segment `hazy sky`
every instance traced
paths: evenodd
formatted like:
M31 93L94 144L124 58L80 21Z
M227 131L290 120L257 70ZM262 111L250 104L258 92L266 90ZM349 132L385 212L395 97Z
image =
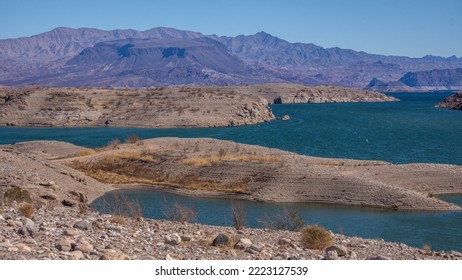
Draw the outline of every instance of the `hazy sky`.
M144 30L160 26L196 31L201 33L234 36L241 34L248 35L263 31L291 42L313 43L325 47L339 47L380 54L420 57L428 54L443 56L462 56L462 0L297 0L267 0L263 1L253 0L189 0L158 1L153 0L0 0L0 38L14 38L34 35L61 26L77 28L82 27L92 27L106 30L117 29L129 29Z

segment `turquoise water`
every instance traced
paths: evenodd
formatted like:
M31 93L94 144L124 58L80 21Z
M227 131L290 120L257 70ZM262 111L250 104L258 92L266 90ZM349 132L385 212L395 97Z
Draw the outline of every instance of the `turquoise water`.
M265 216L274 217L282 213L286 209L292 211L297 211L307 224L317 224L337 233L343 233L349 236L359 236L367 238L382 238L387 241L400 242L421 248L425 245L429 245L435 250L457 250L462 251L462 212L404 212L379 210L307 203L285 203L271 204L248 201L238 201L245 207L247 227L261 227L259 220ZM112 203L115 193L118 198L123 196L138 202L143 210L143 216L152 218L164 219L167 206L178 202L195 209L197 214L197 222L205 224L232 226L231 206L237 201L228 199L204 198L195 198L166 193L144 190L123 190L107 194L93 202L92 206L99 210L109 209L104 205ZM446 200L462 205L462 194L442 197Z
M432 107L450 94L448 93L414 94L410 93L398 93L392 95L401 98L401 102L381 103L296 104L271 106L276 116L291 115L290 121L276 121L250 126L225 128L183 129L93 128L34 128L0 127L0 145L33 140L61 140L88 147L103 146L114 138L124 139L131 134L135 134L142 138L173 136L178 137L209 137L259 145L286 150L308 155L328 157L382 160L397 163L423 162L428 163L444 163L462 165L462 111L451 111ZM313 204L266 204L244 201L248 216L249 226L259 226L257 219L266 213L273 215L286 207L300 212L309 224L316 223L326 227L335 232L374 238L383 238L388 241L398 241L419 247L428 244L439 250L462 250L462 212L431 213L425 212L404 212L382 211L360 208ZM230 225L230 201L222 199L198 199L145 191L124 191L124 194L138 198L147 217L162 218L165 205L175 200L195 205L200 223ZM462 205L462 196L444 196L445 200Z
M377 103L298 104L284 105L273 105L272 109L277 116L287 114L291 116L290 121L275 121L251 126L216 128L188 129L151 129L127 128L34 128L0 127L0 144L5 144L33 140L61 140L88 147L104 146L114 138L124 139L131 134L136 134L141 138L148 138L169 136L180 137L209 137L236 141L241 143L254 144L296 152L302 154L325 157L383 160L395 163L408 163L412 162L462 164L462 147L459 142L462 137L462 111L452 111L432 107L450 94L446 93L434 93L426 94L398 93L393 95L401 99L401 102Z

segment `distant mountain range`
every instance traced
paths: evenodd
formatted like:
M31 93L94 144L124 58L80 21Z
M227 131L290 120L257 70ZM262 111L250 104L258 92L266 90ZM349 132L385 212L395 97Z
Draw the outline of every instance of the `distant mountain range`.
M460 74L453 75L448 79L438 78L439 72L429 72L429 77L422 73L436 69L458 73L462 67L462 58L427 56L420 58L378 55L338 48L324 48L313 44L291 43L263 32L248 36L241 35L234 37L207 35L195 32L159 27L145 31L125 30L106 31L87 28L74 29L68 28L59 28L32 37L0 40L0 84L7 85L35 84L61 86L126 87L143 87L165 85L199 84L204 85L237 85L275 82L298 83L308 85L328 84L362 88L368 85L371 89L375 85L381 85L386 89L388 81L399 81L413 89L412 81L418 84L425 82L425 88L440 87L440 83L444 82L446 88L461 83ZM405 78L407 72L416 73Z

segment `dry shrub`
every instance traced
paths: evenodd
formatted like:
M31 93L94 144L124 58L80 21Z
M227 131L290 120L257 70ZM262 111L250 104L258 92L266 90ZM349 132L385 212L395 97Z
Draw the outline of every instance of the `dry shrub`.
M32 218L35 212L35 208L34 207L31 203L23 202L18 206L18 210L21 215L28 218Z
M96 151L92 149L86 148L83 149L79 152L75 153L77 154L72 155L72 157L79 157L88 156L96 153Z
M118 138L116 138L108 142L107 146L105 147L110 150L114 150L119 148L121 142L120 141Z
M141 207L139 203L136 199L131 199L124 195L120 195L117 193L113 193L113 197L110 201L106 200L101 200L97 206L104 213L112 214L111 221L116 223L122 219L117 216L125 218L129 217L136 218L140 218L143 216Z
M302 229L305 223L304 219L300 217L299 213L295 211L290 211L285 208L283 213L279 213L274 216L265 215L258 220L262 227L267 228L278 230L283 230L298 231Z
M28 190L20 188L21 187L14 187L5 191L3 195L3 200L5 205L11 205L13 201L15 201L19 203L23 202L32 203L31 195L30 194Z
M126 140L126 143L133 144L135 144L140 140L138 136L136 135L129 135Z
M193 157L183 160L184 163L190 165L207 166L216 163L224 161L235 161L248 162L252 161L263 162L279 162L280 160L279 158L271 156L261 156L254 154L243 154L227 155L225 151L224 154L216 156L211 156Z
M425 254L430 254L432 250L430 245L426 244L424 245L423 246L423 250Z
M322 227L315 225L310 226L306 227L301 230L301 242L304 247L310 249L314 249L321 250L327 247L332 245L333 239L330 233Z
M170 220L180 222L192 222L196 220L196 212L195 208L178 202L175 202L173 205L165 207L164 214L168 220Z
M232 214L233 225L235 228L235 229L239 230L244 228L246 224L246 212L244 207L242 203L236 203L231 206Z
M119 224L125 224L126 222L126 218L125 216L117 215L112 215L110 219L108 220L112 223Z

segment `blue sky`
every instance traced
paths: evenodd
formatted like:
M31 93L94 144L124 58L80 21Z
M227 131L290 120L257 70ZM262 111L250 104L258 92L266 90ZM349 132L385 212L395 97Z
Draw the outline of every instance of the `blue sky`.
M117 29L129 29L144 30L159 26L164 26L210 34L233 36L241 34L248 35L263 31L291 42L313 43L325 47L339 47L380 54L419 57L429 54L443 56L462 56L462 0L330 0L286 0L280 1L236 0L232 1L206 0L177 0L171 1L139 0L0 0L0 39L29 36L48 31L59 26L74 27L92 27L106 30Z

